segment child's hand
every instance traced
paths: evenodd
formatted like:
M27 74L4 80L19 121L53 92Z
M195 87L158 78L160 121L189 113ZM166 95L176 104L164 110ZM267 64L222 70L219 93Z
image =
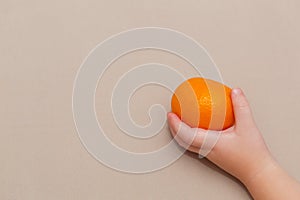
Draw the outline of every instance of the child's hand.
M231 95L235 118L235 125L227 130L222 131L216 144L211 151L206 157L224 170L241 180L248 188L254 197L260 199L285 199L289 194L300 199L300 186L283 171L272 157L266 145L260 132L257 128L253 119L250 107L246 98L241 89L233 89ZM206 135L207 131L203 129L192 128L184 123L173 113L169 113L168 116L169 127L173 136L177 134L176 141L182 146L192 152L198 153ZM285 185L283 184L291 185L292 191L286 192L279 188ZM274 193L274 190L278 190L278 194Z
M214 147L207 157L210 160L231 174L243 180L253 176L265 167L265 165L269 164L272 159L261 135L254 122L249 105L244 95L240 89L232 89L232 100L236 122L235 126L228 129L221 133L219 139ZM187 149L189 150L198 153L207 132L206 130L198 129L195 136L193 130L184 123L173 113L169 113L168 116L169 127L173 135L177 133L178 134L177 141L180 145L186 148L188 143L192 145ZM193 143L190 142L193 137ZM182 125L181 129L178 128Z

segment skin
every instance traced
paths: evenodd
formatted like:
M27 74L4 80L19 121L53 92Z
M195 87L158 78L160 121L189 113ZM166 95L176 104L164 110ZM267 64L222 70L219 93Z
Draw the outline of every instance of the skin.
M232 90L231 95L235 118L235 125L221 133L218 141L206 158L217 165L221 168L239 179L247 188L255 200L280 200L284 199L295 200L300 200L300 184L286 173L279 165L272 156L265 143L263 138L254 121L249 104L242 90L238 88ZM179 145L194 153L198 153L206 135L207 131L203 129L196 128L192 128L183 122L173 113L168 113L168 121L170 130Z

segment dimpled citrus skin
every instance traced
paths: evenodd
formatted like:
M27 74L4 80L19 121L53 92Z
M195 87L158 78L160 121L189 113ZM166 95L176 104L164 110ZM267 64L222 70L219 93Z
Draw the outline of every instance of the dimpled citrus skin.
M231 99L231 89L225 85L215 81L198 77L192 78L185 81L180 85L178 87L173 94L171 102L172 112L179 116L180 119L191 127L196 128L196 127L205 129L214 130L222 130L226 129L230 127L234 124L234 116Z

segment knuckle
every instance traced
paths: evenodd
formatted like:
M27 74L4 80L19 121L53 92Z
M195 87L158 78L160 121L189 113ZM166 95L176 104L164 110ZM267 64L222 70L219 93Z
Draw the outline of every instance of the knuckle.
M247 101L243 100L241 100L238 105L238 108L241 110L249 110L249 103Z

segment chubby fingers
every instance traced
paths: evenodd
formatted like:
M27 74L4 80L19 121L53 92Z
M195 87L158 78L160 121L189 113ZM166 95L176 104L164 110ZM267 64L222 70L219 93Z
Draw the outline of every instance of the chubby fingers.
M172 113L168 113L168 122L171 132L175 139L179 144L185 148L189 147L189 145L192 149L193 147L199 150L205 138L205 130L194 128L192 128L180 120L176 114ZM187 145L188 146L183 146L183 145Z
M190 144L188 144L181 139L176 133L176 131L175 133L171 127L170 130L170 131L173 137L180 146L188 150L198 154L200 150L201 149ZM170 127L170 122L169 125Z
M170 131L172 135L175 139L178 144L185 149L198 154L200 150L200 148L194 146L186 143L178 136L177 137L175 132L174 134L174 132L171 128Z

